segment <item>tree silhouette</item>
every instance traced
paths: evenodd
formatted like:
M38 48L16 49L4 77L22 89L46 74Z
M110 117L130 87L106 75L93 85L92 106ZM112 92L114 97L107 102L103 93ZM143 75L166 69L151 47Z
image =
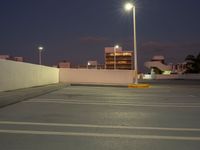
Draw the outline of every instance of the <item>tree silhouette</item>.
M187 64L186 65L186 70L187 68L186 73L200 73L200 52L196 57L193 55L188 55L185 59L185 60Z

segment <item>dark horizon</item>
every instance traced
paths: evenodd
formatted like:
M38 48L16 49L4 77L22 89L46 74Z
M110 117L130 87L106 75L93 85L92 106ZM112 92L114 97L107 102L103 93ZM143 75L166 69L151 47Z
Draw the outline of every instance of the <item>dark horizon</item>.
M104 63L104 48L118 44L126 50L133 50L132 29L132 15L123 11L123 4L126 0L101 0L67 1L45 0L41 1L37 0L28 0L30 1L20 0L16 1L2 0L0 3L0 16L1 20L0 29L0 38L1 42L0 47L0 54L6 54L14 56L22 56L29 62L34 63L38 63L38 55L37 46L42 45L46 48L43 54L43 61L45 65L52 65L57 63L62 60L70 61L73 64L86 64L87 60L96 60L100 63ZM197 55L200 51L200 22L199 17L200 11L199 7L200 1L194 0L189 1L187 0L166 0L136 0L137 15L138 59L140 72L146 70L143 66L144 62L150 60L153 55L164 55L167 63L176 63L183 62L186 56L189 54Z

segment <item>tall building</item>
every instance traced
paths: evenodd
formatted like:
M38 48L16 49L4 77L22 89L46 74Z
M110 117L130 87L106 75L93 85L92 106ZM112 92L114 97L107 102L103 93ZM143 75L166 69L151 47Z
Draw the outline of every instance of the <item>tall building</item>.
M133 70L133 51L124 51L123 52L122 47L117 48L111 47L106 47L105 50L104 54L105 60L105 69L114 69Z

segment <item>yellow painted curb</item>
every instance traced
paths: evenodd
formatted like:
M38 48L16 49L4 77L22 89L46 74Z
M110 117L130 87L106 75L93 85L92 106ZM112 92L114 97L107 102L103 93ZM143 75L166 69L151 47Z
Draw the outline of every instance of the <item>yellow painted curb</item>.
M130 84L129 83L128 88L149 88L151 86L148 84Z

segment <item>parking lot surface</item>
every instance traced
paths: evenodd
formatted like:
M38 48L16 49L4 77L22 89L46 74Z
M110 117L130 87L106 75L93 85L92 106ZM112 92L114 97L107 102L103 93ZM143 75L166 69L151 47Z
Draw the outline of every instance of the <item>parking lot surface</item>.
M69 86L54 92L12 105L0 109L0 147L4 150L57 150L122 150L170 150L199 150L200 144L200 86L199 81L186 81L181 81L151 82L151 88L145 89L131 89L123 87L109 87L87 86Z

